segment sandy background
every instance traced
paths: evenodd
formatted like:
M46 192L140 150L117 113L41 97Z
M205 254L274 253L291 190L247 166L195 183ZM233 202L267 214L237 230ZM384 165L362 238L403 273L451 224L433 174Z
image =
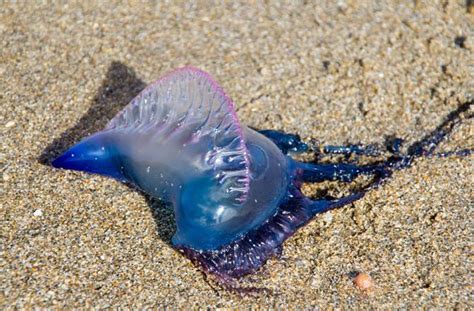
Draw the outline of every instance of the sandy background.
M172 213L125 186L106 178L58 170L43 164L74 142L100 128L144 86L170 70L190 63L211 73L235 101L242 122L258 128L278 129L300 134L305 140L316 139L323 143L382 143L392 134L412 143L434 129L450 111L474 98L474 9L465 0L389 1L316 1L329 4L289 3L279 5L207 4L175 6L170 4L135 6L44 6L1 4L0 9L0 131L1 135L0 280L0 308L53 307L181 306L245 306L316 307L385 308L431 306L473 308L473 158L419 159L412 168L396 173L389 182L354 205L321 216L286 242L282 258L270 261L260 273L241 282L267 288L274 293L243 297L224 291L208 281L192 264L169 246L173 228ZM440 149L445 150L474 146L473 119L466 120ZM352 286L353 273L363 270L372 276L377 286L370 294L363 293ZM334 192L345 186L330 184Z

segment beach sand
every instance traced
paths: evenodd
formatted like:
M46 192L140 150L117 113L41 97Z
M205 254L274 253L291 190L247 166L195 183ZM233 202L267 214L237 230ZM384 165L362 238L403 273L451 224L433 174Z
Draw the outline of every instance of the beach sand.
M238 282L243 287L253 286L269 290L243 296L221 288L169 245L173 230L173 212L124 185L109 179L76 172L53 169L47 163L67 147L104 126L108 120L149 83L173 69L189 64L210 72L234 101L242 123L261 129L275 129L298 134L306 141L316 140L323 144L368 143L383 144L389 136L403 137L406 146L422 138L442 123L450 112L474 99L474 12L468 1L371 1L347 0L318 4L294 2L279 5L245 4L173 6L169 4L124 6L2 4L0 8L0 130L1 134L0 279L0 309L43 307L154 307L158 306L195 307L246 307L251 306L291 308L315 307L324 308L473 308L472 250L474 157L419 158L410 169L396 172L390 180L354 204L319 216L285 243L281 258L270 260L259 273ZM439 150L474 148L473 121L465 118ZM358 271L371 275L375 286L369 292L354 287L353 278ZM337 182L306 189L342 193L348 187Z

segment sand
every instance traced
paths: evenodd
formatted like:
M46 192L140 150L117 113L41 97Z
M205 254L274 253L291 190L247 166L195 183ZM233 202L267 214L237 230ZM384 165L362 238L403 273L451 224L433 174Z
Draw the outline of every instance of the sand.
M210 307L351 308L473 308L473 233L473 157L418 159L410 169L397 172L388 182L351 206L319 216L285 243L282 257L269 261L259 273L241 281L242 286L264 287L272 291L243 296L222 289L169 245L173 230L173 213L126 186L106 178L50 168L46 163L72 143L97 130L146 85L174 68L190 64L210 72L235 101L242 123L262 129L279 129L327 144L360 143L382 143L390 136L402 137L408 146L437 127L449 112L474 99L474 15L471 1L388 1L341 1L318 1L326 4L293 2L277 5L231 3L217 6L204 2L194 5L159 4L126 6L1 4L0 11L0 130L1 134L0 283L0 308L63 307ZM464 120L451 137L439 150L474 147L473 119ZM375 285L370 292L361 291L352 284L357 272L369 273ZM325 186L338 193L347 187L338 183Z

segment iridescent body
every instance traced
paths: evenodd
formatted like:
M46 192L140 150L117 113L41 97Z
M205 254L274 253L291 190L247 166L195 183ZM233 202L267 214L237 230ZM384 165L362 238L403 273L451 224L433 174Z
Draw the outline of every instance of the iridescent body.
M177 229L172 241L173 245L206 270L223 278L236 277L256 271L270 257L278 253L283 242L318 213L350 203L362 197L366 190L338 199L310 200L300 192L302 182L318 182L326 180L350 181L362 174L376 175L381 179L390 175L391 170L403 168L411 164L413 158L428 152L393 157L382 164L362 166L351 164L314 164L297 162L287 155L288 151L299 152L309 149L297 136L273 131L255 131L239 123L231 101L209 75L199 70L187 67L173 72L149 86L141 93L100 132L86 138L52 162L55 167L91 172L111 177L135 185L152 196L167 202L174 208ZM326 153L353 153L371 155L375 150L352 146L347 147L327 146ZM439 135L419 148L436 145L445 135Z

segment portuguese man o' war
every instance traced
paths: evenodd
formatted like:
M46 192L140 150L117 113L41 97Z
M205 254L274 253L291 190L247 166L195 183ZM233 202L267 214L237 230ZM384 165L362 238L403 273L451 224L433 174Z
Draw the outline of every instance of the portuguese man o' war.
M241 124L236 115L233 102L207 73L189 66L168 74L146 88L109 122L105 129L82 140L53 161L54 167L100 174L134 185L148 194L169 203L173 208L176 221L176 232L172 239L172 244L205 271L225 280L231 280L256 271L271 257L279 254L284 241L318 214L353 202L363 197L367 191L377 186L395 170L409 167L417 156L446 156L450 154L435 153L435 147L449 134L472 103L464 104L431 134L413 145L403 154L400 150L401 140L395 138L388 149L391 155L387 160L368 165L357 165L352 162L331 164L300 162L289 156L293 153L305 152L312 148L295 135L270 130L256 131ZM361 175L373 176L373 182L365 188L344 197L310 199L301 192L303 182L340 181L349 182ZM371 146L352 145L348 146L327 146L319 148L319 154L367 155L380 155L380 150ZM461 155L471 154L471 149L453 153Z

